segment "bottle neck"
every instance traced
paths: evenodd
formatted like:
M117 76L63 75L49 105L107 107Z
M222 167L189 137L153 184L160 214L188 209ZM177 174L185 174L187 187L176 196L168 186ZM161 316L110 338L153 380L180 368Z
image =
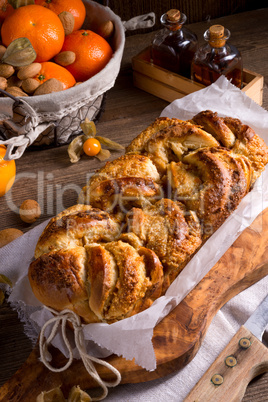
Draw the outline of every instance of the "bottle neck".
M170 21L168 18L167 14L163 14L160 19L161 24L170 31L180 31L186 21L187 18L185 14L181 13L179 19L175 21Z
M230 35L230 31L222 26L220 25L214 25L208 29L204 34L204 39L208 42L211 47L215 49L217 48L221 49L222 48L226 45L226 41L229 39Z
M220 55L227 54L228 50L228 46L225 42L223 45L224 46L219 47L215 47L214 45L209 42L208 45L210 46L211 50L214 54L218 54Z
M217 38L209 40L209 44L212 48L219 49L223 48L226 44L226 40L220 39L222 38Z

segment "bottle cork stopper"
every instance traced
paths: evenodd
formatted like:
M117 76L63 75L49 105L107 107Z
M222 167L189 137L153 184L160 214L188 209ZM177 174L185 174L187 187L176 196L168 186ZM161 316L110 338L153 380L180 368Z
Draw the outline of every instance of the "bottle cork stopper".
M181 15L180 11L175 9L172 9L170 10L166 13L167 17L168 20L173 22L178 21L180 20L181 16Z
M226 39L224 36L224 27L221 25L214 25L209 28L210 37L209 38L209 42L212 46L217 47L221 47L225 45Z
M224 27L221 25L214 25L209 28L210 33L210 37L213 38L222 38L224 35Z

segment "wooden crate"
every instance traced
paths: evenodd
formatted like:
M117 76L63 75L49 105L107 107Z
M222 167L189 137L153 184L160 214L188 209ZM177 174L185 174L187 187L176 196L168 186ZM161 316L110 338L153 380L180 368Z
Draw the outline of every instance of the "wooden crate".
M157 66L153 65L150 59L150 47L148 47L132 59L133 77L134 85L139 88L169 102L204 88L204 86L184 77ZM243 87L242 91L253 100L260 105L262 105L263 97L263 88L264 78L260 74L244 69L243 72Z

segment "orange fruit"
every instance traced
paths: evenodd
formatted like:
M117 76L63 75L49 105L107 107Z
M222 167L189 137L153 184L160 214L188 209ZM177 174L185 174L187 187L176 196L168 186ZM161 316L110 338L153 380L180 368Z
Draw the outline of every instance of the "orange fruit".
M5 46L8 46L13 40L21 37L25 37L29 39L37 54L35 61L40 62L46 61L52 58L61 51L65 36L62 24L58 16L54 12L39 5L26 5L18 8L4 20L1 30L2 41Z
M99 35L89 30L79 30L73 32L65 37L65 40L61 51L72 51L76 54L76 58L74 62L66 67L73 75L77 81L84 81L90 78L102 70L112 57L113 52L111 47L107 41Z
M84 4L82 0L35 0L35 4L40 5L49 9L53 11L58 15L62 12L65 11L70 12L74 17L75 22L74 27L74 31L80 29L85 19L86 14L86 10Z
M1 197L9 191L13 184L15 180L16 170L16 165L14 160L6 161L5 162L4 157L6 153L6 148L4 145L0 145L0 197Z
M93 138L89 138L84 142L83 147L83 151L84 151L86 155L90 156L94 156L98 154L99 153L101 149L101 145L99 141L97 139Z
M46 81L51 78L54 78L62 82L64 86L64 89L67 89L73 86L76 82L75 78L73 76L66 68L59 65L53 62L44 62L40 64L42 66L40 71L36 77L33 78L37 79L40 83L40 84L44 83Z
M14 10L14 8L9 4L8 0L0 0L0 22L3 22L5 18L11 14Z

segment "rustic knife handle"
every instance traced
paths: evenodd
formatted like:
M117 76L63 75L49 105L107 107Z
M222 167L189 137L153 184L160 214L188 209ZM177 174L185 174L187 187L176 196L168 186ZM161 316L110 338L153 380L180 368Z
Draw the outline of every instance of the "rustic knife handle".
M245 393L248 384L253 378L262 373L268 371L268 349L249 331L242 325L239 330L211 366L202 377L183 402L223 402L221 401L236 402L241 401Z

